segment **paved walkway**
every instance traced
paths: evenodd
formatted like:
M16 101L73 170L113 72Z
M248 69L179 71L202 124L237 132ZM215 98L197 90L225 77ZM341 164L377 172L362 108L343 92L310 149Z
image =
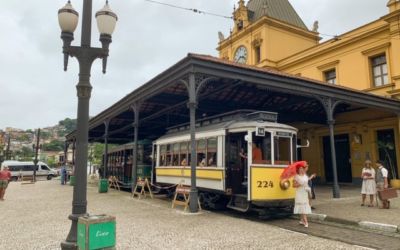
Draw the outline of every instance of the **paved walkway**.
M259 249L362 249L355 246L305 235L281 229L264 223L226 216L218 213L206 212L196 215L189 215L175 209L170 208L170 201L158 199L148 199L142 200L132 199L129 193L112 190L106 194L99 194L96 187L88 186L88 211L92 214L106 214L115 215L117 219L117 249ZM67 217L71 210L72 192L72 186L62 186L56 181L40 181L33 185L23 185L13 182L7 191L6 200L0 203L0 219L1 223L0 232L0 249L4 250L29 249L59 249L60 242L65 239L70 226L70 222Z
M317 208L312 212L321 214L325 214L331 217L360 222L361 221L366 221L389 224L400 226L400 198L393 199L391 201L391 209L379 209L376 207L361 206L361 195L360 193L361 187L349 186L342 186L340 190L341 194L341 199L333 199L331 186L317 186L315 190L317 199L313 201L313 205ZM367 197L366 204L369 204L369 197ZM400 192L398 192L400 197Z

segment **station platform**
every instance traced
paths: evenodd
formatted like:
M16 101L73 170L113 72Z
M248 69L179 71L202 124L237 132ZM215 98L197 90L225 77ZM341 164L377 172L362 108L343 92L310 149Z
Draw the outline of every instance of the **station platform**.
M391 205L390 209L379 209L376 205L376 199L374 199L375 207L368 207L369 201L369 197L366 198L365 206L361 206L361 186L349 185L340 185L340 192L341 198L337 199L333 199L332 186L324 185L315 186L316 199L312 200L312 204L315 208L312 212L318 216L314 216L321 219L325 216L330 217L328 218L339 222L352 224L356 223L369 222L386 225L400 226L400 191L398 191L399 197L391 200Z

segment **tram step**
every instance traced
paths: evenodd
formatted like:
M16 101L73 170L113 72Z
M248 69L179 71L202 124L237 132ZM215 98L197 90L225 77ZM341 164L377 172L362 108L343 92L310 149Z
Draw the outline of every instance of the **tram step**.
M232 195L230 200L227 206L228 208L241 212L245 212L249 211L250 207L250 203L251 202L247 201L247 197L243 195Z

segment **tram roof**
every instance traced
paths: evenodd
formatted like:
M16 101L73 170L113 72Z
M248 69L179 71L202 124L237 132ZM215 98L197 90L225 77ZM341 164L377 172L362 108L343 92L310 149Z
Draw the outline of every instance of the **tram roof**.
M400 101L352 89L278 71L271 69L239 64L207 55L189 54L187 56L168 69L161 73L94 117L89 122L89 142L102 142L105 128L104 122L109 119L109 143L122 144L133 141L133 132L134 114L131 107L135 103L140 103L139 134L139 139L147 139L154 140L165 134L168 128L189 122L189 111L187 107L188 97L187 87L181 81L189 78L189 74L195 73L196 81L201 81L205 84L198 95L198 104L196 114L196 120L240 109L246 109L275 112L279 114L278 123L301 123L326 124L326 114L322 104L323 98L332 98L341 102L336 109L335 114L350 112L357 110L371 108L391 113L400 114ZM76 130L66 136L68 141L72 141L75 136Z
M210 133L232 129L246 129L251 128L262 127L267 129L276 130L280 129L292 132L297 132L297 128L284 124L278 123L272 118L274 120L262 120L261 117L264 112L258 112L254 110L238 110L231 112L225 113L219 116L214 116L209 118L205 118L201 119L196 122L196 133L203 134L203 136ZM166 134L160 137L157 141L176 137L180 137L185 135L189 135L189 123L174 127L168 130ZM278 115L272 113L271 115ZM255 114L256 116L250 117Z

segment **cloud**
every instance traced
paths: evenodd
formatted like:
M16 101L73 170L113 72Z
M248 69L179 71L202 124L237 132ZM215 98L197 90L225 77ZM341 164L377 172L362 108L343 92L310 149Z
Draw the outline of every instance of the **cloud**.
M1 72L0 83L0 128L15 127L27 129L53 125L66 117L76 118L77 102L75 86L78 80L78 64L75 59L70 58L68 71L63 73L60 32L57 19L57 11L65 4L66 0L40 0L40 4L36 1L13 0L2 2L0 10L0 22L3 28L0 43ZM110 6L118 15L119 19L110 49L110 56L106 75L101 74L101 61L97 60L91 70L93 90L90 107L90 115L96 115L185 56L189 52L217 55L218 31L222 31L227 36L233 24L232 20L176 9L148 2L143 0L110 1ZM334 1L326 0L292 0L291 2L309 28L315 20L320 20L320 32L333 35L343 33L387 14L386 4L380 0L355 0L351 1L341 0ZM220 0L216 1L206 0L159 0L169 3L230 16L237 0ZM92 29L92 46L100 46L96 24L93 18ZM104 1L93 1L93 14L103 6ZM72 3L78 12L82 13L82 1L73 0ZM80 41L80 24L76 32L73 44L78 45Z

